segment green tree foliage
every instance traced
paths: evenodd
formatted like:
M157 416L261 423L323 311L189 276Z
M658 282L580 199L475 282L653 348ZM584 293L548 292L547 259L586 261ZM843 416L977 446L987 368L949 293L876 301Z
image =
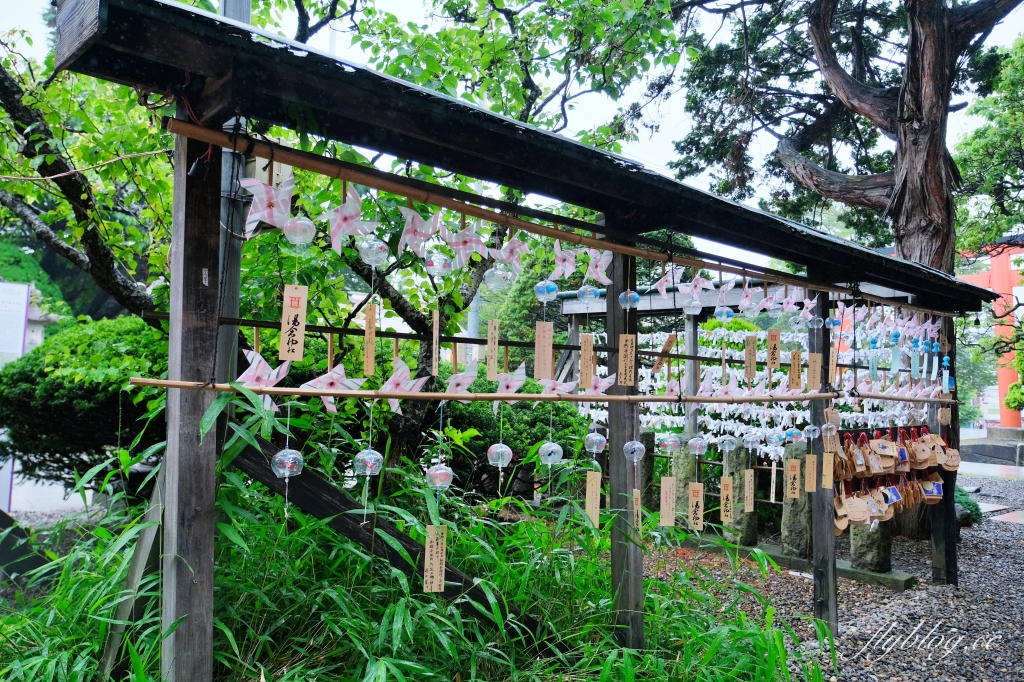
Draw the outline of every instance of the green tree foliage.
M0 280L19 283L33 283L45 298L57 301L62 299L60 287L52 282L49 276L32 257L16 245L9 242L0 242Z
M76 324L54 335L38 348L0 370L0 428L8 429L5 440L0 441L0 458L18 457L23 475L62 483L69 488L74 485L76 474L81 475L98 463L109 459L111 448L128 446L144 426L140 419L151 409L149 402L155 395L141 392L128 393L121 390L130 376L166 376L167 345L163 334L133 316L116 319ZM162 421L144 439L146 445L163 439Z
M1024 38L1018 38L1012 48L1002 53L1002 66L990 95L973 103L968 112L985 120L984 124L972 130L956 148L956 159L964 178L964 185L958 198L958 207L961 220L959 235L960 248L972 255L983 255L1006 247L998 245L1001 239L1009 237L1009 246L1024 243L1020 233L1024 220Z

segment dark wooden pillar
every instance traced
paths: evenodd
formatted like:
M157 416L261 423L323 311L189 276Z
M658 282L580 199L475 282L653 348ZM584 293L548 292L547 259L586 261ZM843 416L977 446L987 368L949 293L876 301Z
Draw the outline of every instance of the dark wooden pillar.
M811 493L812 521L813 605L813 616L828 623L834 636L838 636L838 615L834 523L833 488L829 486ZM828 370L832 348L829 330L824 327L820 329L809 329L809 353L822 353L822 381L820 387L808 387L812 389L829 390ZM810 401L811 409L811 423L820 427L824 424L824 411L830 402L825 400ZM828 318L830 305L827 292L819 292L815 314L823 318ZM819 478L822 468L823 442L820 438L808 444L808 454L817 455ZM807 297L813 297L816 292L810 292Z
M165 632L175 625L176 629L164 638L162 649L162 676L168 682L210 682L212 677L214 509L217 439L209 436L200 442L199 421L215 395L211 391L169 389L166 409L168 430L166 454L163 462L165 480L164 541L162 564L162 622ZM220 149L176 135L174 158L174 195L170 275L169 380L209 381L214 377L217 348L219 262L220 248ZM187 175L198 158L205 156L207 162L196 166L193 176Z
M608 453L610 484L610 504L615 513L611 534L612 588L615 600L616 638L620 646L642 650L644 644L644 610L642 548L634 536L632 514L632 490L639 487L633 464L623 456L623 444L635 438L639 440L639 417L637 404L610 403L608 411L609 440ZM615 254L608 273L613 282L607 287L606 327L609 347L618 348L619 334L637 334L637 318L634 310L627 315L618 304L618 296L623 291L636 288L636 258ZM612 395L637 394L635 379L634 386L614 386L607 392ZM609 354L609 373L617 372L620 357L617 352ZM648 452L640 466L650 466L653 453Z
M940 467L936 470L943 478L943 497L940 503L931 506L929 510L932 530L932 579L935 584L945 584L958 585L957 531L954 495L957 477L957 471L947 471ZM942 429L942 433L950 447L959 449L959 415L958 404L951 406L951 417L950 424ZM948 354L951 362L950 373L955 376L956 359L955 334L952 318L944 318L941 330L949 344ZM955 398L958 392L954 390L952 394Z

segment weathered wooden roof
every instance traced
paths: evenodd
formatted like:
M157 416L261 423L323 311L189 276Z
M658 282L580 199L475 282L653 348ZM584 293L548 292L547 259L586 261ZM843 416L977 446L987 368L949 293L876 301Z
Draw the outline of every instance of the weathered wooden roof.
M604 231L609 237L626 239L661 228L729 244L807 267L817 282L873 284L903 292L911 303L936 310L962 312L979 310L983 301L996 298L993 293L926 266L889 257L862 246L704 192L644 168L642 164L568 139L251 27L169 0L62 0L57 19L56 60L58 67L151 91L187 96L200 118L212 125L236 115L289 127L613 215Z

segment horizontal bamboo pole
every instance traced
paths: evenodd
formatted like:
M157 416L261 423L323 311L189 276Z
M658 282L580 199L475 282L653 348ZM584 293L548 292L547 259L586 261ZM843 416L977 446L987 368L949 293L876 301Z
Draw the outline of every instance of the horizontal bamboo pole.
M700 268L802 288L854 296L853 289L830 284L818 283L795 277L789 278L716 262L636 248L541 225L507 214L501 213L405 184L399 176L387 177L393 174L362 172L345 163L278 144L238 135L234 136L177 119L167 118L166 127L169 132L305 170L336 179L340 179L448 209L513 229L519 229L538 235L570 243L660 262L669 262L687 267ZM932 315L947 316L952 312L934 311L857 292L860 298L903 309ZM603 229L594 223L591 230L596 233ZM551 214L552 222L558 222L558 216ZM573 220L573 226L578 226L581 221Z
M848 397L845 392L838 391L818 393L742 396L628 395L603 395L553 393L549 394L465 393L447 393L365 390L333 390L281 387L247 387L247 389L258 395L309 397L353 398L367 400L392 399L422 401L442 401L493 402L515 400L548 402L646 403L742 404L764 402L791 402L832 399ZM233 385L225 383L216 384L131 377L129 384L136 386L181 389L198 389L222 392L237 392ZM913 402L951 404L956 400L936 399L917 400L910 398L885 396L884 399L900 402ZM860 398L873 398L881 394L858 394Z

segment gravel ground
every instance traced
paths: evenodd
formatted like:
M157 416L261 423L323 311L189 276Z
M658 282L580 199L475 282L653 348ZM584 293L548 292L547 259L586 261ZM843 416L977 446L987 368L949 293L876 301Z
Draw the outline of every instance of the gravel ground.
M930 542L894 538L893 567L915 574L920 580L918 587L902 593L839 578L840 637L837 642L838 670L832 670L826 651L821 657L826 681L851 682L1024 682L1024 640L1018 635L1023 621L1020 600L1024 595L1021 572L1024 567L1024 525L986 520L982 523L962 530L959 546L959 587L934 585L930 576ZM739 576L769 598L779 617L788 621L809 650L817 646L807 615L811 611L812 581L809 576L785 570L762 579L754 564L746 564ZM981 492L972 495L977 501L1009 505L1012 509L1024 510L1024 481L963 477L959 482L962 487L981 486ZM647 571L667 579L675 569L673 558L686 566L697 564L720 577L730 572L726 559L685 549L672 552L671 556L652 554ZM761 609L752 599L744 608L754 615Z

